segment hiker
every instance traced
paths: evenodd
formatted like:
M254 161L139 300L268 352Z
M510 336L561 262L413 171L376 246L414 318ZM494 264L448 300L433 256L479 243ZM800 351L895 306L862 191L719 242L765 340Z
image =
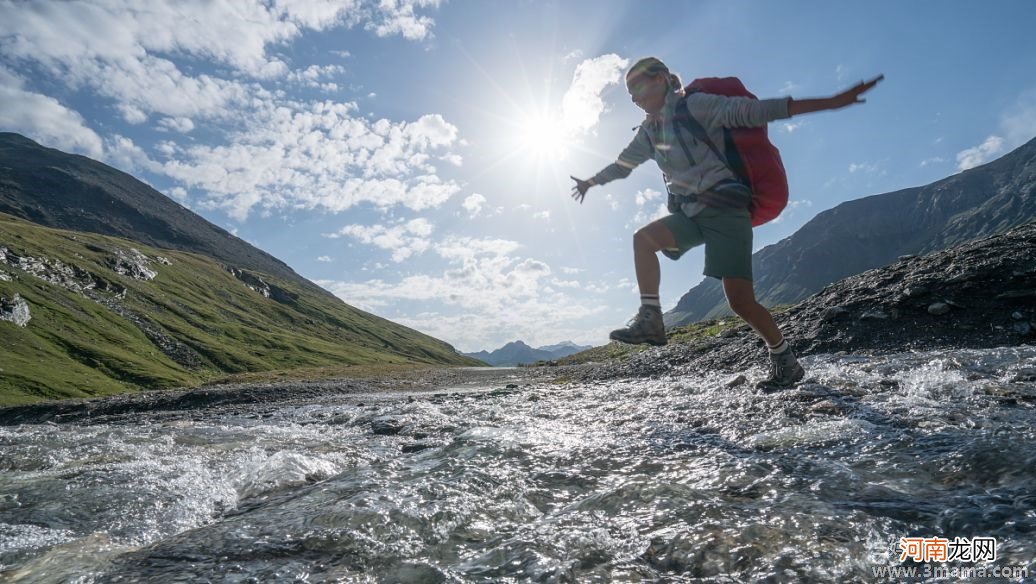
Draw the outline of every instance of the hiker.
M615 162L587 180L576 179L572 197L582 203L589 188L627 177L635 167L653 158L662 170L669 193L669 215L642 227L634 235L634 263L642 305L627 327L613 331L609 338L627 343L661 345L667 344L659 299L660 267L656 252L661 251L673 260L697 245L705 245L704 275L720 279L729 307L755 330L770 349L770 376L756 385L763 390L788 388L803 378L804 371L769 311L756 301L752 280L752 219L748 208L754 192L732 171L716 144L725 145L725 128L765 126L769 122L809 112L832 110L863 102L859 97L883 79L882 75L829 98L796 100L791 98L755 99L694 92L686 95L680 80L658 58L650 57L637 61L626 75L626 85L634 103L648 114L633 139ZM700 139L696 138L684 116L689 113L698 126Z

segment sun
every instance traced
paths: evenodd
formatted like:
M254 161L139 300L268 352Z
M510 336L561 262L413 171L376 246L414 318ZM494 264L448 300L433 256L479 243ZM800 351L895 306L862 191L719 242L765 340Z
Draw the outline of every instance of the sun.
M562 160L567 156L572 144L571 136L559 117L548 112L542 111L524 113L516 122L513 139L514 147L525 159L537 162L558 161Z

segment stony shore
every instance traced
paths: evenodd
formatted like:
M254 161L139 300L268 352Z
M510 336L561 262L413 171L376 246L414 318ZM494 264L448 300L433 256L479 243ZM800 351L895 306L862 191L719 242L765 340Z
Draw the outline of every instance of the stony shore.
M904 257L890 265L837 282L778 315L777 320L800 355L847 353L865 355L920 350L1036 345L1036 221L1002 234L922 257ZM610 361L577 365L513 368L434 368L355 378L318 381L220 385L189 390L165 390L89 400L66 400L0 409L0 426L27 423L131 423L145 419L190 418L214 408L224 412L260 415L269 408L297 404L344 401L359 403L388 394L413 396L468 390L499 391L562 380L598 381L608 379L657 376L706 371L737 374L766 361L762 344L746 324L694 342L670 344Z

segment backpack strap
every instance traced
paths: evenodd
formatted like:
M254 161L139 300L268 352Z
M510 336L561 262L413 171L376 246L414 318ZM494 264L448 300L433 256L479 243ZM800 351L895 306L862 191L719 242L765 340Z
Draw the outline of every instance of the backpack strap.
M725 144L725 152L721 152L708 135L706 130L696 118L687 109L686 101L690 93L688 93L677 102L677 110L674 116L674 123L685 128L698 140L705 143L719 160L725 163L730 170L738 177L739 181L747 185L750 184L744 163L735 145L728 128L724 128ZM690 156L689 150L678 130L676 135L689 160L694 160Z
M688 110L686 105L687 95L679 99L676 105L676 111L673 118L675 123L685 128L698 140L706 144L712 151L720 161L727 162L727 158L720 151L715 144L709 137L705 129L701 124ZM676 134L679 141L689 160L695 160L690 156L690 152L678 130Z

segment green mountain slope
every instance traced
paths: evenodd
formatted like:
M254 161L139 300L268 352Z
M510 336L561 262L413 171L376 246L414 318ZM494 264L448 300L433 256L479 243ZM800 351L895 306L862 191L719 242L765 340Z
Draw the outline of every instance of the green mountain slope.
M151 247L126 239L44 227L0 212L0 318L28 307L30 320L23 326L9 320L0 320L0 405L67 397L83 397L146 389L194 385L238 373L371 364L476 365L480 363L457 353L448 344L347 305L331 295L291 278L235 268L201 255Z

